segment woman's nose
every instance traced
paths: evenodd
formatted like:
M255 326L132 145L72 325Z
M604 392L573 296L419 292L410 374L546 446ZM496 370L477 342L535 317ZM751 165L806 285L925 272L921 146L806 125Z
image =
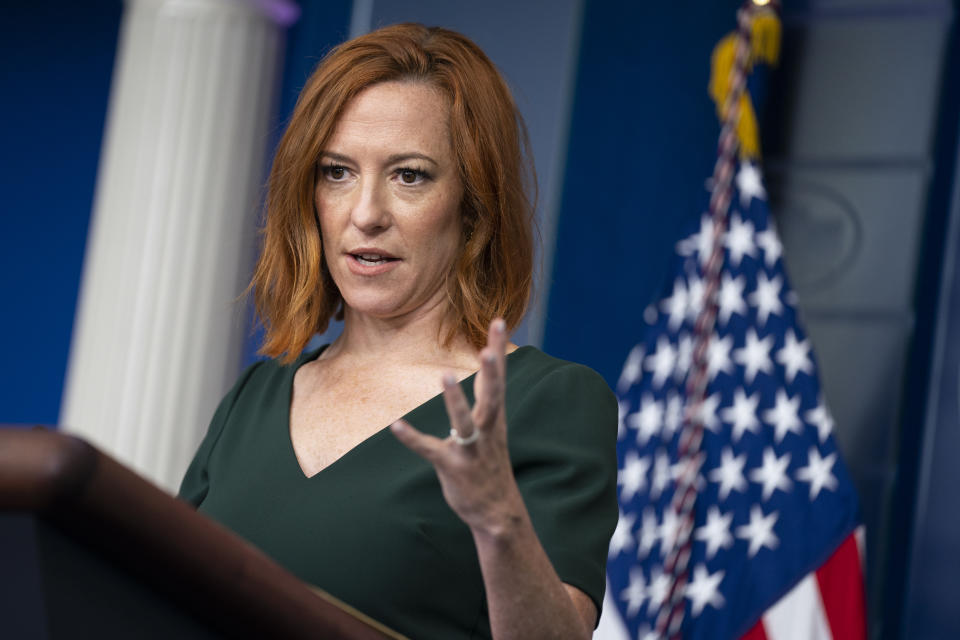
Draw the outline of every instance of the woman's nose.
M352 224L366 233L375 233L388 227L390 223L390 217L386 187L373 179L362 180L358 196L354 204L351 214Z

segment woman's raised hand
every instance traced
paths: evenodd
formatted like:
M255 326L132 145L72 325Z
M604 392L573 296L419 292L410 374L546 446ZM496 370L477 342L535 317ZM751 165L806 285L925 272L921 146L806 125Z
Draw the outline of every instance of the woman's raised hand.
M451 436L442 439L421 433L402 419L391 425L392 431L403 444L433 464L439 479L447 503L476 534L490 534L495 536L505 533L525 517L525 510L511 467L507 446L507 429L505 409L505 354L507 342L506 328L503 319L495 319L491 325L486 346L480 353L481 366L474 381L475 403L470 407L460 385L452 375L443 376L444 400L451 425Z
M590 598L576 587L563 584L552 566L535 533L513 474L508 452L505 407L505 352L507 341L505 323L497 318L491 325L486 346L480 353L481 365L475 380L475 405L470 408L459 384L450 375L444 379L444 398L452 429L451 436L443 439L421 433L400 419L390 427L402 443L433 464L448 504L471 529L477 549L489 605L491 627L494 638L590 638L597 612Z

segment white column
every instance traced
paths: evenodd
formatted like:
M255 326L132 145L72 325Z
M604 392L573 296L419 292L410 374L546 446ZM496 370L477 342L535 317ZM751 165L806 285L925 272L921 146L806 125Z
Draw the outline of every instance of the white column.
M285 28L299 13L295 4L282 0L127 0L121 32L60 420L65 430L82 436L168 490L175 490L220 398L237 375L246 330L245 306L236 301L249 275L265 175L272 111L275 106Z

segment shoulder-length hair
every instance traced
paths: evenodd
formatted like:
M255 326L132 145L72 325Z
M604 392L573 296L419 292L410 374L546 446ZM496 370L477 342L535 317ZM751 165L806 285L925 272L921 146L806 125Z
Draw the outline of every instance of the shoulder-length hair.
M312 73L300 95L287 128L279 144L269 177L262 251L251 282L257 313L266 330L262 353L291 363L315 333L325 331L332 316L342 312L342 298L326 267L314 197L317 163L348 103L368 86L389 81L425 82L444 92L450 106L450 134L463 188L461 250L446 284L449 307L443 338L445 345L461 334L479 350L484 344L491 319L502 316L511 330L520 322L530 296L533 267L533 203L526 190L535 187L532 162L527 159L528 139L523 121L503 79L482 50L465 36L446 29L398 23L356 38L332 49Z

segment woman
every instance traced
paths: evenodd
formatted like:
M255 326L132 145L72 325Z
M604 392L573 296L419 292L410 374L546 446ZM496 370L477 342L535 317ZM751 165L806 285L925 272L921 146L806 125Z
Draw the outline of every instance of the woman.
M602 601L606 548L617 518L615 491L616 400L593 371L508 342L507 333L522 317L529 294L532 266L531 205L525 195L521 121L505 83L480 49L458 33L415 25L397 25L351 40L329 53L307 82L277 152L270 176L264 246L252 283L266 336L263 352L277 359L252 365L222 402L181 487L181 495L273 556L297 575L406 635L418 638L486 638L590 637ZM343 334L327 347L300 354L313 333L324 330L335 313L344 320Z

